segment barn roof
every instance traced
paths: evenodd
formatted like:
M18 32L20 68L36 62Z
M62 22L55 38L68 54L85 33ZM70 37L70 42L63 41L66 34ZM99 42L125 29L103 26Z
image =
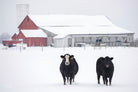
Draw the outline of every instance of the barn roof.
M35 23L36 25L40 27L47 26L63 26L61 27L66 26L79 26L92 25L90 26L97 25L112 25L112 23L108 20L106 16L100 15L91 16L85 15L60 15L56 14L58 15L28 15Z
M116 26L96 26L94 27L42 27L45 29L53 33L57 34L58 35L54 38L62 38L70 34L125 34L134 33L130 31Z
M37 30L21 30L21 31L24 35L26 37L47 37L47 35L43 32L44 31L39 29Z
M41 28L42 28L58 35L54 38L61 38L67 36L65 35L74 34L119 34L134 33L130 31L122 28L118 27L111 22L106 16L100 15L91 16L85 15L28 15L34 22L35 24Z

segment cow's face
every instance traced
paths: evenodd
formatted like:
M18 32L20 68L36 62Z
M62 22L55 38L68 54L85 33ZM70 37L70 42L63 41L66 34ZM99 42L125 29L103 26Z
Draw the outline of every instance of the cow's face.
M64 56L62 55L61 54L62 61L64 61L66 66L70 65L70 62L74 60L74 55L65 54Z
M106 56L104 60L104 64L106 68L109 68L112 60L113 60L113 57L109 58L111 57Z
M66 66L70 65L70 55L68 54L63 55L65 56L61 55L62 60L64 61Z

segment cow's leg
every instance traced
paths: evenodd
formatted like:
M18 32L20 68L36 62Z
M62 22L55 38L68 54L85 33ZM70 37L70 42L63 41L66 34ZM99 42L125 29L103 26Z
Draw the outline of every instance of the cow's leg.
M75 76L73 77L73 81L74 83Z
M63 80L64 81L64 85L66 85L66 78L64 74L62 74Z
M70 86L72 83L72 77L70 77Z
M106 86L108 86L108 80L106 76L105 80L106 82Z
M112 80L112 76L110 77L109 78L109 85L111 85Z
M72 84L72 80L74 76L75 75L71 75L70 78L70 86Z
M100 75L97 74L98 85L99 83L100 85Z
M67 82L69 82L69 77L67 77Z
M103 78L103 84L107 83L105 81L106 79L104 75Z
M72 83L72 77L70 77L70 86Z

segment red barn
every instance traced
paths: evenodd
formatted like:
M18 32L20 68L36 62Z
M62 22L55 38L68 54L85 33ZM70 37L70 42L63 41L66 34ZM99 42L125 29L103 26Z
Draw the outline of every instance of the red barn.
M19 30L23 30L34 29L38 29L38 26L31 20L29 16L26 16L19 26L18 25Z
M26 43L28 47L29 46L47 46L47 35L44 31L43 33L43 30L38 29L38 26L32 21L28 15L24 18L24 19L20 24L18 27L19 29L19 34L16 34L16 33L12 36L12 40L22 40L24 44L25 43Z
M28 47L29 46L47 46L46 42L47 44L47 35L43 32L44 31L39 29L37 30L20 30L19 35L18 33L17 39L22 40L24 44L25 43L26 43Z
M12 39L13 40L17 40L17 34L16 33L11 37Z

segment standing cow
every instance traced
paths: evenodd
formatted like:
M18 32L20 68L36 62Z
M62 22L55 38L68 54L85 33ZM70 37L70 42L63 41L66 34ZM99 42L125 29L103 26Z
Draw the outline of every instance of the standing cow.
M69 79L71 85L73 80L74 82L74 78L78 71L78 65L73 55L66 54L64 55L65 56L61 55L62 61L60 65L60 71L62 75L64 83L65 86L66 84L66 79L68 81Z
M104 77L103 78L103 83L107 85L108 85L108 77L109 79L109 85L111 85L112 78L114 70L114 66L112 62L113 58L112 56L111 58L107 56L105 58L101 57L97 60L96 66L96 70L97 74L98 84L100 84L100 76Z

